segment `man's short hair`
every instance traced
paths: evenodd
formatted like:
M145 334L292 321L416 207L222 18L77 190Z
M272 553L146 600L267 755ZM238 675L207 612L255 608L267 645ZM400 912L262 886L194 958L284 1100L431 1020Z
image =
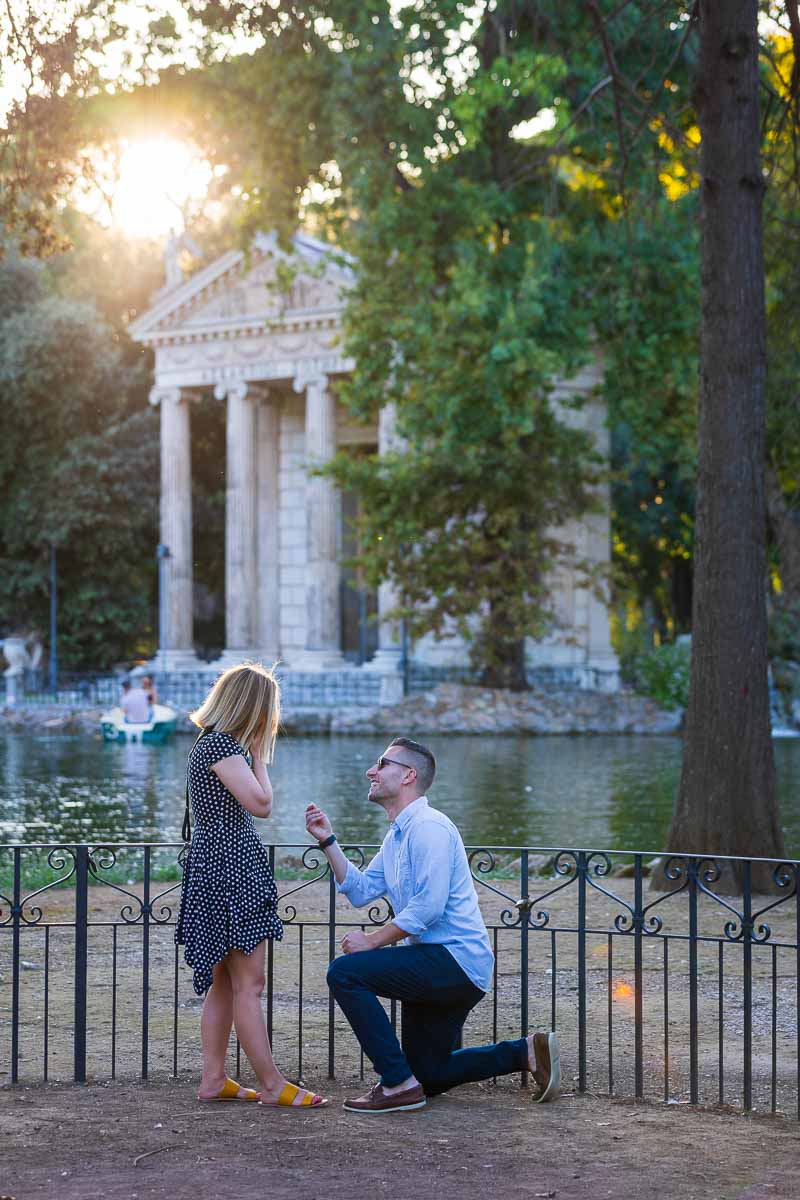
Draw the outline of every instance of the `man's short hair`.
M418 785L420 789L420 795L424 795L432 785L435 776L436 764L433 753L423 744L406 737L395 737L389 745L401 747L408 751L414 760L411 764L416 771Z

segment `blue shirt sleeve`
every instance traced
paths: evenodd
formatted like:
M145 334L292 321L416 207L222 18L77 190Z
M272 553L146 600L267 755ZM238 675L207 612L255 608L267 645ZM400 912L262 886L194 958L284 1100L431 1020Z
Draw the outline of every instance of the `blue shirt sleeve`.
M410 833L409 851L413 874L413 888L411 898L402 910L395 915L392 921L409 935L420 936L441 919L449 899L451 872L451 840L449 830L437 822L427 820L418 822Z
M347 874L341 884L336 884L338 891L346 895L351 904L355 907L362 907L385 895L387 890L383 867L381 849L363 871L355 867L353 863L348 860Z

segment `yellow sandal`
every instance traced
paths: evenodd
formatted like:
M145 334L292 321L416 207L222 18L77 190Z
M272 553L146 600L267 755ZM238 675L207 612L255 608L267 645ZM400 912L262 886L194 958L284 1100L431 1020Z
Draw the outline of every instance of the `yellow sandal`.
M282 1089L277 1101L271 1102L259 1101L263 1107L279 1107L300 1110L308 1108L318 1109L328 1105L329 1101L320 1096L305 1089L305 1094L298 1105L293 1102L301 1090L297 1085L287 1082Z
M254 1102L260 1100L260 1093L252 1088L244 1087L234 1080L227 1078L221 1090L216 1096L206 1097L197 1097L202 1102L207 1102L237 1100L243 1102ZM240 1090L244 1095L239 1096Z

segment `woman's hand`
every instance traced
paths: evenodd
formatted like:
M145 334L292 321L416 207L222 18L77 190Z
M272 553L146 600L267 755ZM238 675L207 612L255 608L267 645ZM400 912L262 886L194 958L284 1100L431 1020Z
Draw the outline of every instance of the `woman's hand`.
M305 810L306 826L309 835L319 841L323 840L331 835L332 831L331 823L325 812L311 802Z

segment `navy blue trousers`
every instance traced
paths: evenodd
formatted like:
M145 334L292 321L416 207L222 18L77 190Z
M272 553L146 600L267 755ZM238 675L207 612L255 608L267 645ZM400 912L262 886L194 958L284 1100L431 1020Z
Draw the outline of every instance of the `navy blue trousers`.
M419 944L365 951L342 956L331 963L327 975L328 985L384 1085L396 1086L414 1074L428 1095L436 1095L460 1084L525 1070L528 1064L528 1046L525 1038L475 1048L459 1049L463 1025L470 1011L485 995L474 985L444 945ZM378 997L400 1000L402 1006L401 1045Z

